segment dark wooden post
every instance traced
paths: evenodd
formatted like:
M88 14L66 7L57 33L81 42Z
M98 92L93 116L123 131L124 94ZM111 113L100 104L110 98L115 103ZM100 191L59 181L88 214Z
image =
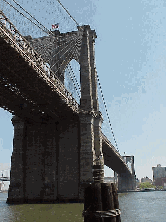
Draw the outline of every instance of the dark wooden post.
M117 189L114 183L111 183L112 189L113 198L114 202L114 207L115 209L119 209L119 203L118 198ZM117 217L116 215L116 222L121 222L121 218L119 214Z
M112 187L110 183L101 183L101 187L102 199L102 207L103 211L114 210L114 201L112 191ZM116 222L116 217L104 217L104 222Z
M97 174L98 169L96 169L98 167L94 167L96 170L93 172L94 178L94 183L90 183L85 189L84 196L84 214L83 212L84 218L84 222L121 222L119 206L117 190L115 184L106 183L102 182L101 183L99 182L100 178L100 170Z
M84 211L89 211L92 207L92 201L93 203L92 198L92 184L89 184L86 188L85 186L84 195ZM89 215L84 215L84 222L89 222L89 219L91 219L91 217L92 215L87 214Z
M101 192L101 184L99 183L91 183L93 184L89 184L85 189L84 204L84 210L86 213L86 215L84 215L84 222L104 222L103 218L97 217L95 213L97 211L102 211L102 207Z

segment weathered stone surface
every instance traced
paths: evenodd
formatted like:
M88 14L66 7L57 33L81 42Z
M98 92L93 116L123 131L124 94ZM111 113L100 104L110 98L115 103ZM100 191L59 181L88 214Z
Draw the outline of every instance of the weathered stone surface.
M25 153L24 146L25 146L24 142L25 134L25 125L23 121L17 117L13 117L12 120L12 122L14 126L14 133L13 150L11 160L11 170L9 191L8 198L9 201L15 200L17 202L22 202L24 198L24 175L25 169L24 164L25 158L24 160Z
M78 132L79 123L76 118L72 120L68 120L59 124L59 145L58 166L58 198L61 199L78 199L79 183L79 145L80 147L79 140L79 130Z
M136 180L135 175L123 174L119 175L118 176L118 191L121 192L127 191L130 190L135 190L136 186Z

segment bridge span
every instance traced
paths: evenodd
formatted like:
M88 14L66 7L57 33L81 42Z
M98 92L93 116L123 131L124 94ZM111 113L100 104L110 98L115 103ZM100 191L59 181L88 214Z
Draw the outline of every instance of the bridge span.
M115 172L118 174L124 174L131 175L131 172L129 168L128 168L126 163L122 157L111 143L103 133L102 135L102 147L104 158L104 164L110 168Z
M85 185L93 180L92 173L92 169L93 163L96 157L101 155L103 164L107 165L120 175L122 179L123 189L133 189L134 185L134 176L131 172L121 156L105 135L101 133L102 116L99 110L97 90L97 74L94 62L94 40L97 34L87 26L83 26L76 32L61 34L55 37L51 36L51 39L64 41L71 36L78 36L75 50L71 52L64 61L62 66L60 63L54 70L47 68L44 61L45 55L43 57L39 54L38 49L42 50L42 44L46 46L45 42L48 37L35 41L31 39L29 42L18 32L16 28L1 11L0 14L0 49L1 53L0 62L1 69L0 78L0 89L2 93L0 96L0 106L15 115L12 120L14 127L14 147L11 162L11 180L9 192L8 202L29 202L46 200L47 201L54 201L58 199L83 199L83 192ZM78 104L71 94L66 89L63 82L62 74L66 66L74 57L80 63L81 95L80 104ZM60 46L59 51L59 57L61 57L62 50ZM49 61L51 66L53 61ZM39 41L41 45L39 48Z

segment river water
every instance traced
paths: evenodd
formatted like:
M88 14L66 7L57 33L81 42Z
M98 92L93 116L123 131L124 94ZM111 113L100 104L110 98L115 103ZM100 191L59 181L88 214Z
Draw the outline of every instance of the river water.
M82 216L82 212L84 205L79 203L65 204L32 204L10 205L6 204L7 193L0 193L0 222L60 222L64 222L68 221L75 222L83 222L84 220ZM125 193L119 194L119 201L121 212L121 218L122 222L166 222L166 191L155 191L153 192L137 192Z

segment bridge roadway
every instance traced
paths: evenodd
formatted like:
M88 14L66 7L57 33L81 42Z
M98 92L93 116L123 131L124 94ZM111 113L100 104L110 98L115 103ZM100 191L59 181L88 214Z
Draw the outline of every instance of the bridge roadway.
M1 18L0 23L0 53L1 51L0 64L1 69L0 78L0 106L19 117L25 119L32 119L35 121L44 121L50 119L56 122L66 118L77 117L79 114L79 106L70 93L66 90L64 86L53 73L52 78L48 78L43 67L44 61L39 56L31 47L27 41L17 31L10 21L6 21L10 26L10 30L4 26ZM130 170L114 147L104 134L102 134L102 146L104 157L104 164L120 174L122 173L131 174ZM1 17L7 18L1 12Z

